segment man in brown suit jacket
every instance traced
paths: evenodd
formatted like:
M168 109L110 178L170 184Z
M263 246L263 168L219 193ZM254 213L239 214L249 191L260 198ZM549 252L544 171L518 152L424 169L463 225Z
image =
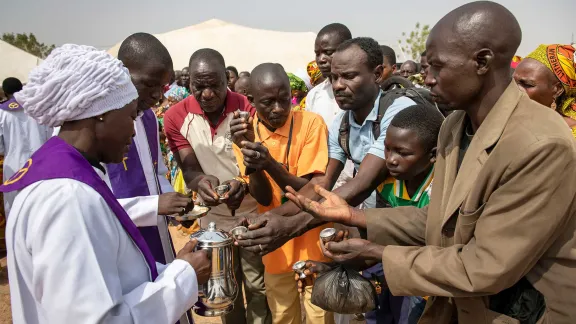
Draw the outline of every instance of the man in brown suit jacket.
M320 188L315 189L327 200L323 203L314 202L294 192L287 196L317 218L367 228L368 240L352 239L340 242L329 242L325 247L325 254L339 262L370 260L383 262L387 284L394 295L432 296L419 323L548 323L561 324L576 323L576 148L570 132L557 113L529 99L510 79L509 64L521 40L520 28L514 16L502 6L489 2L474 2L456 9L447 15L432 29L427 44L427 57L430 65L426 82L437 102L457 111L445 121L439 135L438 152L430 205L426 210L409 207L390 209L353 210L339 197Z

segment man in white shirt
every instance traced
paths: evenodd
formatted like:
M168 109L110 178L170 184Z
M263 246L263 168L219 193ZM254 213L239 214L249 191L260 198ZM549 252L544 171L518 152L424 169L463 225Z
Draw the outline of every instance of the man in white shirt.
M25 164L27 160L32 154L35 151L46 142L52 133L52 128L38 124L35 120L26 115L22 106L14 98L14 94L22 89L22 83L17 78L7 78L2 82L2 87L8 99L4 102L0 103L0 155L4 155L3 175L3 179L8 179ZM8 215L10 208L15 197L15 193L6 193L4 196L4 205L5 215Z
M324 120L326 125L330 126L337 115L342 112L335 99L330 80L330 72L332 56L341 43L352 38L351 32L345 25L338 23L332 23L321 29L318 34L315 43L315 52L316 62L325 80L310 90L306 98L306 110L312 112L319 114ZM345 163L345 166L334 186L336 189L352 179L354 171L354 165L350 160Z
M207 281L210 273L210 262L205 251L192 252L197 241L189 242L179 253L176 260L167 266L156 262L143 237L101 177L106 171L100 163L120 162L128 149L134 132L133 120L137 117L137 91L131 81L129 72L121 63L110 55L93 47L68 44L54 50L45 61L31 72L30 81L16 97L29 115L40 123L51 127L62 125L59 135L50 139L29 159L23 167L0 187L1 192L18 191L7 225L8 266L13 320L15 324L56 323L174 323L197 301L198 285Z

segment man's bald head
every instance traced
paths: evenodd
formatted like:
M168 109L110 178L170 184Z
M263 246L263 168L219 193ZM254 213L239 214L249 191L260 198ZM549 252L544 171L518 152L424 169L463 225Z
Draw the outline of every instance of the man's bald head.
M144 33L135 33L124 40L120 46L118 53L118 59L129 69L151 63L162 66L168 69L172 70L173 66L171 56L166 48L157 38L150 34Z
M143 111L149 109L160 101L164 92L164 86L170 82L173 74L173 65L171 57L165 46L155 36L145 33L137 33L130 36L123 41L118 52L118 59L122 61L129 71L133 82L138 91L139 96L138 101L138 110Z
M272 84L282 84L287 85L288 89L290 89L290 83L287 75L282 65L275 63L264 63L259 65L251 72L250 81L252 88L259 87L263 85Z
M432 28L428 42L429 43L437 37L443 37L446 44L456 49L462 50L470 55L482 49L490 49L494 55L493 59L495 64L499 66L506 66L509 70L509 65L521 42L522 36L520 25L512 13L502 5L488 1L478 1L469 3L457 8L446 15Z
M487 96L496 96L495 101L511 81L509 65L521 41L521 32L519 24L511 12L501 5L493 2L485 1L479 1L466 4L452 11L445 16L432 28L426 44L426 50L429 67L426 81L436 101L451 110L459 109L468 110L478 109L478 106L488 104Z
M267 127L275 129L283 126L286 122L291 110L291 92L289 79L282 65L273 63L265 63L259 65L251 72L250 81L251 89L254 100L254 104L257 110L259 118Z
M208 64L221 67L225 74L226 70L225 61L222 55L217 51L213 49L207 48L203 48L205 49L200 49L193 53L189 61L189 69L192 70L199 64Z
M239 94L246 96L249 100L251 103L253 100L253 98L251 90L250 81L250 77L246 76L241 76L236 82L234 87L234 91Z

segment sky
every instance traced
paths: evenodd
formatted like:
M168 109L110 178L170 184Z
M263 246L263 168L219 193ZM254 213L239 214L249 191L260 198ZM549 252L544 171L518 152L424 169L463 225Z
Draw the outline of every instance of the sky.
M339 22L348 26L354 36L369 36L384 44L397 48L397 42L403 32L409 33L418 22L432 26L449 11L469 1L445 0L380 1L376 0L287 1L253 0L210 0L206 1L190 0L153 1L147 0L16 0L3 2L0 23L0 32L33 32L41 42L59 45L73 43L90 45L106 50L134 32L162 33L196 24L215 18L229 22L254 28L291 32L316 32L329 23ZM576 35L576 0L497 0L512 11L522 27L523 39L517 54L524 56L542 43L570 43Z

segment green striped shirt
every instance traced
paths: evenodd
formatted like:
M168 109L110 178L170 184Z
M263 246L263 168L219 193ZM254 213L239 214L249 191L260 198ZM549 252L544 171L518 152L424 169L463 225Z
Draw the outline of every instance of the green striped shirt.
M393 207L408 206L412 206L420 208L427 206L429 203L433 179L434 169L432 168L424 181L412 197L409 196L404 181L390 177L378 187L378 191L383 198Z

